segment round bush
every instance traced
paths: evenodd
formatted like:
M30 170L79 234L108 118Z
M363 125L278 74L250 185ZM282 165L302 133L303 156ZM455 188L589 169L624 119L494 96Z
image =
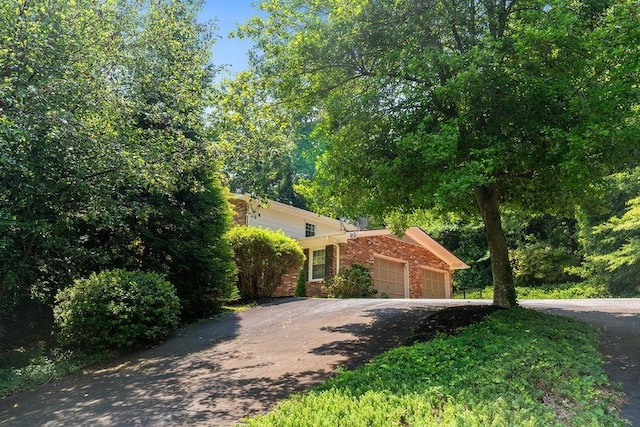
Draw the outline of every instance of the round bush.
M373 286L371 274L368 268L362 265L356 263L345 269L340 273L329 278L323 287L323 291L327 296L335 298L348 298L371 297L375 295L377 291Z
M157 343L177 328L180 303L174 286L158 274L137 272L122 270L108 270L75 281L74 285L57 293L54 311L55 322L58 328L58 340L63 346L86 348L94 350L120 350Z
M233 228L228 232L227 236L235 255L235 259L238 270L238 284L241 296L245 298L252 298L269 297L282 282L282 276L289 270L300 268L304 261L304 253L296 240L287 236L282 232L247 226L239 226Z

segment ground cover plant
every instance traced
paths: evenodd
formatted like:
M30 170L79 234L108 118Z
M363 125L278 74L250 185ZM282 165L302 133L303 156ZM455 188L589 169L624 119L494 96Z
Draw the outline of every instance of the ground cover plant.
M620 402L619 393L610 390L597 349L598 333L596 328L570 319L519 308L498 311L488 316L486 322L470 326L456 336L441 335L428 341L395 349L385 353L370 363L352 371L345 371L306 394L296 395L278 405L272 413L246 420L249 426L344 426L435 425L483 426L494 425L543 426L622 426L625 422L618 417L616 408Z

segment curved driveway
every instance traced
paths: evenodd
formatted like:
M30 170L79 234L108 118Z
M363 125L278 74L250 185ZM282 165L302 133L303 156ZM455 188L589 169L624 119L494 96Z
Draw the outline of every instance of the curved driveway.
M278 401L294 392L302 391L332 375L338 366L355 367L382 351L399 344L409 337L411 329L436 307L463 304L477 304L481 301L391 300L357 300L287 299L184 329L161 346L68 376L58 381L0 400L0 424L61 426L66 425L140 425L144 426L167 425L233 425L246 416L267 411ZM604 322L607 345L603 349L618 349L611 354L611 365L620 366L624 378L612 377L634 386L625 390L633 402L638 398L638 352L622 354L616 351L634 351L639 344L638 323L640 300L589 300L585 301L527 302L523 305L584 318L588 321ZM633 411L623 414L632 420Z

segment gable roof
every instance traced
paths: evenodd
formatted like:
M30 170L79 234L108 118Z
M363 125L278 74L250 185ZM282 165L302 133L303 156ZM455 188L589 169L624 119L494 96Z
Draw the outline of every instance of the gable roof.
M449 266L451 270L464 269L471 268L469 266L432 238L422 229L414 226L407 229L402 237L407 237L416 244L425 248L443 261ZM377 230L368 230L358 232L355 238L368 236L393 236L392 232L387 229L381 229Z

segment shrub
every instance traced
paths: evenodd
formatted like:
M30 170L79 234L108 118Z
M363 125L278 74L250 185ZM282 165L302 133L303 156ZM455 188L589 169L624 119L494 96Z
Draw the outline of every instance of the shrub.
M307 295L307 287L306 289L307 275L305 269L301 269L298 278L295 291L295 296L298 297L306 297Z
M334 298L347 298L370 297L375 295L377 291L373 286L372 278L369 269L362 265L358 264L354 264L339 273L329 278L323 287L323 292L328 296Z
M75 281L74 285L59 292L56 297L56 304L54 308L54 317L58 330L58 340L63 346L72 347L89 348L96 351L109 349L120 350L142 345L155 344L177 328L180 305L174 286L157 273L145 273L122 270L108 270Z
M251 298L268 297L272 295L277 286L281 284L282 276L288 271L295 268L300 268L304 260L304 254L297 241L283 234L285 233L247 226L240 226L229 230L228 239L235 254L235 259L238 270L238 284L241 296L245 298Z

